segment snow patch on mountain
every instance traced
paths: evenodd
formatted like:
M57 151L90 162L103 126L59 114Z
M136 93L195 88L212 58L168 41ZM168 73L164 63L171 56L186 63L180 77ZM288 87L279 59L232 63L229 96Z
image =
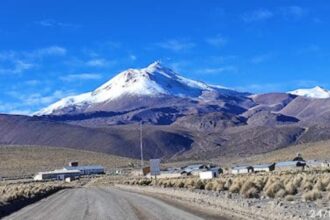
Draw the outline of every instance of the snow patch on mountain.
M186 78L179 75L172 70L161 65L160 62L155 62L145 68L141 69L129 69L120 73L94 91L75 96L66 97L36 113L36 115L45 115L54 113L57 110L69 107L79 108L98 103L109 102L125 95L146 96L155 97L164 95L191 98L199 98L206 92L217 91L221 90L224 94L225 91L232 92L232 91L220 86L211 86L204 83Z
M298 89L293 91L287 92L294 95L308 97L308 98L325 99L330 98L330 91L327 90L321 87L317 86L316 87L309 89Z

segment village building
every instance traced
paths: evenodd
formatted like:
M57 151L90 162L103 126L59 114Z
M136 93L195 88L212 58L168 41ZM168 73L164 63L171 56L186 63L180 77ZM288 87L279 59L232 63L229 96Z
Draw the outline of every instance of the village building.
M254 168L251 166L235 166L237 167L233 167L231 171L233 175L234 174L241 174L250 173L254 171Z
M76 179L80 177L80 170L68 170L60 169L62 170L57 170L44 172L40 172L34 176L34 180L36 181L49 180L64 180L67 178L69 178Z
M330 168L330 165L328 161L316 160L309 160L307 161L306 162L306 167L309 169L326 169Z
M280 162L277 162L275 165L275 170L278 171L282 171L299 170L305 170L306 162L302 161L284 161Z
M275 163L269 163L267 164L262 164L254 165L253 167L253 171L256 172L269 172L275 170Z
M210 168L206 171L200 172L199 174L199 178L203 180L204 179L210 179L215 178L219 176L219 174L223 173L223 170L221 168L217 167L213 167L211 168Z
M210 168L207 165L203 164L196 164L194 165L190 165L183 168L181 172L181 175L188 175L199 176L199 173L202 172L206 171Z
M80 171L80 175L87 175L104 174L105 172L104 167L100 165L88 165L86 166L68 166L64 167L64 170L68 170L66 171L73 170L78 170Z

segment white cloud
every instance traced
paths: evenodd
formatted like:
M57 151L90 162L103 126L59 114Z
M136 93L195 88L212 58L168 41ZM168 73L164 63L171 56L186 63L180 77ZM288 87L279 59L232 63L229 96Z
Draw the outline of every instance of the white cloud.
M156 43L156 46L176 52L178 52L190 49L196 46L195 43L188 41L173 39L168 40L163 42Z
M14 74L19 74L34 67L34 64L30 63L20 60L15 60L11 61L14 62L9 66L11 67L1 67L1 63L0 66L0 74L9 74L7 75Z
M136 55L130 54L129 56L130 60L135 61L137 59Z
M30 115L33 113L31 111L27 110L13 109L15 110L9 110L11 111L7 112L8 114L17 115Z
M98 73L83 73L79 74L70 74L65 76L61 76L60 79L63 81L69 82L79 80L97 80L102 78L102 75Z
M293 5L295 6L282 7L281 9L282 15L283 13L284 18L289 19L298 20L302 18L308 14L308 10L299 6Z
M217 35L217 36L206 39L206 42L211 45L216 47L220 47L224 46L227 42L227 39L221 36L222 35Z
M268 20L274 16L274 13L271 11L267 9L259 9L251 12L247 12L242 15L242 20L247 23L262 21Z
M81 26L81 25L64 22L62 22L52 19L45 19L43 20L42 20L35 22L37 24L44 27L52 27L69 28L80 28Z
M67 51L67 49L56 45L52 45L54 46L44 47L29 51L16 51L12 50L8 51L0 51L0 61L7 61L20 59L25 60L33 60L38 58L42 58L46 56L62 56L66 55Z
M28 80L23 83L29 86L35 86L40 84L41 82L38 80Z
M260 54L255 56L251 58L251 63L255 64L259 64L265 62L269 60L273 57L273 54L271 53L267 53L263 54Z
M65 97L70 96L75 94L76 93L71 90L57 90L47 95L42 94L37 92L38 93L33 93L27 94L19 92L15 90L7 92L6 93L6 94L18 100L19 102L4 103L0 103L0 111L12 114L20 114L31 115L34 111L32 110L38 110L35 108L41 108L48 105L53 103L58 100Z
M44 48L43 48L32 51L33 52L28 53L28 55L33 56L43 57L46 56L62 56L66 55L67 51L66 48L57 46L52 46Z
M87 67L88 66L97 67L103 67L108 65L108 61L104 59L92 59L86 62Z
M235 66L231 66L233 65L229 66L225 66L221 67L209 68L198 69L196 72L200 74L216 74L232 72L237 72L238 70L239 69Z
M57 46L51 46L49 47L41 48L29 51L12 51L14 50L6 51L0 51L0 74L17 74L22 73L33 68L37 66L36 63L41 59L50 56L65 56L67 52L65 48Z

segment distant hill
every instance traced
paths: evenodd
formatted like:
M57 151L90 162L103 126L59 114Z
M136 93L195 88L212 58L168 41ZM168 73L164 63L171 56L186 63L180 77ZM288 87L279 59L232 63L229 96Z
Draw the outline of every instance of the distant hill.
M265 153L293 145L305 143L311 143L330 139L330 98L325 97L328 91L319 87L308 90L299 90L288 93L279 93L253 94L246 92L241 92L220 86L211 85L184 77L158 62L155 62L145 68L139 69L129 69L120 73L93 91L74 96L67 97L37 112L35 116L0 115L0 144L34 145L64 147L87 150L134 158L138 158L140 154L139 133L139 123L143 123L143 130L144 153L145 158L161 158L167 160L205 159L224 156L248 156Z

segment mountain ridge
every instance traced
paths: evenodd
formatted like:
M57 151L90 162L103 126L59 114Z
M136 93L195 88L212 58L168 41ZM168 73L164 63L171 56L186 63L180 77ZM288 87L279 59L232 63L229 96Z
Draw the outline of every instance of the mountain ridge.
M215 93L219 92L228 93L239 93L221 86L212 86L202 82L189 79L178 74L168 68L163 66L160 62L156 61L145 68L139 69L129 69L121 72L105 83L93 91L74 96L66 97L34 114L38 115L53 114L62 109L71 107L77 110L90 108L91 105L111 102L127 96L150 97L164 97L169 96L183 98L188 98L194 100L200 99L208 93Z
M157 62L142 69L129 69L120 73L93 91L76 96L65 98L45 109L33 117L25 116L0 115L0 144L40 145L83 149L136 158L140 156L139 147L139 132L138 127L141 121L144 125L144 139L146 158L164 158L173 160L197 158L210 158L220 156L245 156L267 152L301 143L306 143L330 139L330 98L315 98L307 97L303 94L279 93L252 94L240 92L226 88L215 86L185 78ZM315 91L326 92L323 88L317 87Z

